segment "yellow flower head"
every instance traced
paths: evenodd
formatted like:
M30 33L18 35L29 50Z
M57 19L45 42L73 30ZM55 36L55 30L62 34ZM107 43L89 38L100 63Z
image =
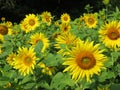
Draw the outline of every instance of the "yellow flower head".
M30 73L33 73L34 66L36 65L36 61L37 59L35 51L34 53L34 48L30 47L29 49L25 47L21 47L23 48L19 48L18 53L14 61L14 68L19 70L20 73L25 76L26 75Z
M65 13L61 15L61 19L62 23L69 23L71 19L69 14Z
M39 18L34 14L30 14L25 16L27 17L24 19L24 23L27 23L23 25L27 25L25 27L31 30L35 30L37 26L38 27L40 23L39 20Z
M120 47L120 22L116 21L111 21L113 22L106 23L99 31L100 36L99 34L100 39L103 43L103 45L104 43L106 47L107 46L109 48L117 50L118 48L116 47Z
M65 58L65 60L63 64L64 65L66 65L69 66L64 69L64 72L69 71L72 76L72 79L77 81L79 80L83 80L81 79L86 78L87 82L91 81L90 78L95 74L99 75L99 72L103 69L105 69L104 64L103 64L106 60L106 58L104 54L101 53L104 51L99 49L99 44L93 45L93 42L89 42L87 39L87 41L83 42L76 43L78 44L70 50L69 51L69 57L67 58Z
M12 23L10 22L3 22L5 23L0 23L0 40L3 41L4 41L4 35L11 35L12 33Z
M9 55L6 60L7 60L7 63L12 66L14 65L14 62L16 55L15 53L13 53L9 54Z
M64 33L68 33L70 31L71 27L71 25L67 23L62 23L60 26L61 31Z
M51 25L51 22L52 16L50 12L45 11L45 13L44 11L41 15L43 23L44 22L48 24L49 25Z
M65 55L68 53L66 51L67 49L73 47L71 46L75 46L78 41L80 41L80 39L79 38L75 38L77 37L71 33L67 33L59 35L56 39L55 37L56 42L55 46L54 44L55 48L59 49L58 53L63 54L61 55Z
M21 30L25 32L26 33L30 32L32 30L28 28L27 25L26 21L22 21L20 24Z
M8 27L4 25L0 25L0 33L1 35L5 35L8 34Z
M84 14L84 21L87 27L88 26L90 28L95 28L97 24L97 18L95 14Z
M43 43L43 47L41 51L42 52L44 52L47 47L48 49L49 43L48 37L47 39L43 33L34 33L36 34L31 35L30 39L30 43L33 45L35 45L39 42L41 41Z
M38 64L41 69L42 67L42 73L45 74L49 75L49 76L53 75L54 71L55 73L55 68L53 67L49 67L44 64L44 63L41 62Z

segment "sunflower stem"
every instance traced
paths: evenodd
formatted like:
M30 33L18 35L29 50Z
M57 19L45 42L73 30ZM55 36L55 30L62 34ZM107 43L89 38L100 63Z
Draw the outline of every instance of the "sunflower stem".
M35 90L38 90L37 81L36 76L37 75L33 74L33 78L35 83L36 83L35 88Z

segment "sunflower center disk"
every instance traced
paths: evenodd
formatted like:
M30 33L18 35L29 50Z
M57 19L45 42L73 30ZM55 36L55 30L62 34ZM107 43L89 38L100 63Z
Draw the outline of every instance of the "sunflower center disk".
M30 21L29 19L29 23L31 26L35 25L35 22L32 18Z
M64 17L64 21L67 21L68 19L68 17Z
M5 35L8 33L8 28L6 26L0 25L0 34Z
M89 24L94 24L94 19L93 18L89 18L88 21Z
M76 61L80 68L85 70L89 70L89 69L93 68L96 63L96 61L92 53L88 52L83 52L79 54L79 57L78 55Z
M37 39L35 42L36 44L41 41L41 39Z
M111 29L107 32L107 36L112 40L115 40L119 38L120 36L119 32L117 31L119 30L115 30L114 28L112 29Z
M67 31L68 29L68 27L66 25L64 28L64 31Z
M50 22L50 17L46 17L46 21L49 22Z
M25 57L24 61L25 65L30 66L30 65L32 61L30 57Z

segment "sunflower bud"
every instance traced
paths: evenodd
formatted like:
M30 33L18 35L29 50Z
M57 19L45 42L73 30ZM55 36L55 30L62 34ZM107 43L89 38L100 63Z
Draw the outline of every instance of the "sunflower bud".
M110 1L111 0L103 0L103 4L108 5Z

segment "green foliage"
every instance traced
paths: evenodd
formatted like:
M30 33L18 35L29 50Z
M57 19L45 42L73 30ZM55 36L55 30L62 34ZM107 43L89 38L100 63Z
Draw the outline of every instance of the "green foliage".
M64 89L65 90L65 86L67 88L69 86L74 86L74 81L72 80L71 79L69 74L65 74L60 72L58 72L53 78L50 84L50 88L52 89L59 90L63 90Z

